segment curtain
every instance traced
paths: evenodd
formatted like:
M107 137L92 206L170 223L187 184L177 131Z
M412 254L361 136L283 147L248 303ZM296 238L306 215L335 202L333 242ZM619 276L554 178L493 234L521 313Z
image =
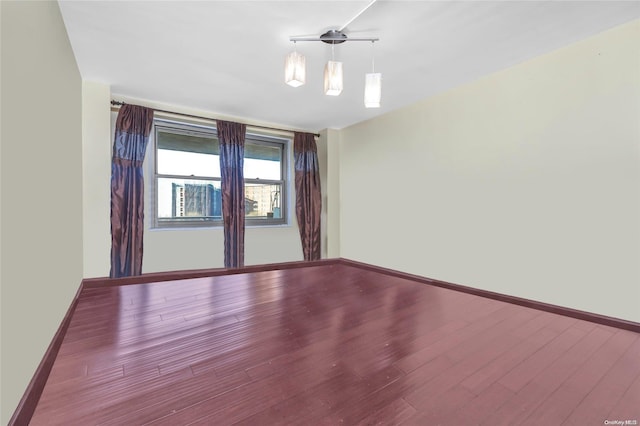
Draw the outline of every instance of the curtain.
M222 212L224 227L224 264L226 268L238 268L244 266L244 242L245 220L244 183L243 170L244 147L246 124L217 120L217 134L220 145L220 158L222 205Z
M111 266L110 277L115 278L141 274L143 249L144 205L144 183L142 166L149 137L153 122L153 110L145 107L125 104L120 108L117 119L113 145L111 183L111 233L112 237L111 256Z
M313 134L294 132L294 141L295 184L296 192L296 213L305 261L319 260L321 256L321 240L320 231L321 209L321 193L319 169L316 143Z

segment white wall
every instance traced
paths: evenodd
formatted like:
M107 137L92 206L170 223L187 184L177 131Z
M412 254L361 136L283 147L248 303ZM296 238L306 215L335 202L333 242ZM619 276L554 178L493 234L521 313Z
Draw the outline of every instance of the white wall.
M188 229L168 230L150 229L145 226L143 268L143 273L193 269L216 268L224 267L223 234L222 229ZM302 251L297 226L294 222L293 226L273 227L247 227L245 231L245 265L252 265L303 260Z
M333 129L325 129L320 132L320 136L317 140L317 146L321 185L322 199L321 224L321 258L340 258L339 244L340 246L339 231L339 146L340 131Z
M83 222L83 278L108 276L110 269L110 249L111 245L110 222L110 186L112 139L110 112L110 89L108 85L97 82L83 81L82 90L82 118Z
M341 256L451 282L640 322L640 21L636 21L370 121L340 131L340 246Z
M82 83L56 2L19 2L1 1L0 5L1 15L1 112L1 202L3 207L1 222L1 333L2 371L1 422L7 424L65 314L82 279L83 260L82 245Z

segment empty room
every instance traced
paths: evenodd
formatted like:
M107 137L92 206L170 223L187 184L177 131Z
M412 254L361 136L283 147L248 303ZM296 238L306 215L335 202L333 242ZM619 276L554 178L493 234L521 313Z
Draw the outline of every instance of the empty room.
M640 420L640 1L25 1L1 0L0 215L1 424L14 425L517 425L637 425Z

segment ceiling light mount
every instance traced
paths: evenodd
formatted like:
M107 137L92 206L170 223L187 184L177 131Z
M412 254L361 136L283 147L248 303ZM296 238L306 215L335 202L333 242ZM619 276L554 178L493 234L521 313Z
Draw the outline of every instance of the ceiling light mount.
M349 41L368 41L372 42L379 41L379 39L370 37L364 38L348 38L346 34L343 31L361 15L374 4L378 0L371 0L368 4L347 22L338 29L332 29L317 37L300 37L294 36L290 37L290 41L294 42L299 41L321 41L331 45L340 44Z
M329 44L339 44L344 43L347 39L347 35L340 30L329 30L323 34L319 37L322 42Z
M289 39L292 42L322 41L328 44L338 44L343 43L347 41L351 42L354 41L361 41L376 42L380 39L376 37L365 37L347 38L346 34L339 30L330 30L318 37L291 36Z

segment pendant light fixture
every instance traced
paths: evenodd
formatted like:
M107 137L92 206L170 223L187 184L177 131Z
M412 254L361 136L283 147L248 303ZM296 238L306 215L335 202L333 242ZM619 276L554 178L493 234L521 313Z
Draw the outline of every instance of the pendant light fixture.
M287 55L285 62L285 83L293 87L298 87L305 84L306 74L305 64L306 60L304 56L295 50ZM294 48L296 44L294 40Z
M373 52L374 43L372 40L372 72L365 75L365 79L364 102L366 108L379 108L381 100L381 80L382 78L381 73L375 73L375 56Z
M324 70L324 94L331 96L336 96L340 95L343 89L343 63L335 60L335 45L343 43L347 41L367 41L374 42L380 40L377 38L349 38L340 30L330 30L318 37L290 37L290 41L296 42L301 41L321 41L331 45L332 53L331 60L326 63ZM285 64L285 80L290 86L297 87L304 84L304 57L302 55L302 63L301 67L303 71L297 71L300 67L294 68L295 64L300 62L297 51L294 51L287 56ZM379 86L380 78L378 75L377 80ZM297 75L301 75L301 77L294 77Z
M321 41L331 45L332 50L331 55L331 60L326 63L324 70L324 94L331 96L336 96L340 95L343 89L343 63L335 60L335 44L340 44L349 41L370 41L372 43L380 39L371 37L361 38L348 38L343 30L364 12L376 2L376 0L371 0L369 4L339 29L333 29L326 32L318 37L290 37L290 41L294 42L294 46L297 41ZM285 82L293 87L297 87L305 83L304 69L305 63L304 56L300 55L295 51L287 56L285 64ZM368 108L380 107L381 91L381 73L375 73L375 67L372 72L365 75L365 106Z
M343 81L342 62L335 61L334 54L334 46L332 43L332 60L328 61L326 65L324 71L324 94L331 96L339 96L343 89Z

